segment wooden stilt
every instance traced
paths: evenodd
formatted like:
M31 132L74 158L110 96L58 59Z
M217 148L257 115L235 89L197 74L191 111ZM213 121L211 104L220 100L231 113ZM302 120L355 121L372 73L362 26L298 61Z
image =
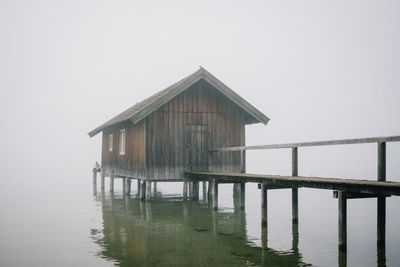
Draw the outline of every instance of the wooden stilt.
M103 169L101 172L101 191L104 192L105 188L105 172Z
M266 227L268 224L268 217L267 192L267 188L266 184L262 184L261 193L261 209L262 225Z
M114 193L114 170L111 170L110 177L110 192L113 193Z
M338 193L338 242L339 251L346 252L347 250L347 200L344 193L340 191Z
M216 179L213 179L212 182L213 183L212 188L212 197L213 209L216 210L218 209L218 184Z
M192 199L195 200L199 200L199 183L198 181L194 181L193 183L192 181L193 187L193 194Z
M126 194L129 195L130 195L131 191L131 179L129 178L127 178L126 183L127 183L126 188Z
M149 181L146 181L146 200L150 200L151 198L151 183L153 182Z
M96 187L97 189L97 168L93 168L92 172L93 174L93 187Z
M193 182L188 182L189 192L189 199L193 199Z
M124 177L123 179L122 177L122 190L124 196L126 193L126 179L128 179Z
M183 200L185 201L187 200L188 188L188 182L184 181L183 184Z
M207 182L205 181L202 182L202 187L203 201L206 201L207 197Z
M245 195L246 197L245 190L246 185L243 181L241 184L240 182L240 209L244 210L245 208Z
M137 195L140 199L141 193L141 183L140 179L135 180L137 181Z
M153 191L154 193L153 194L155 198L157 195L157 182L153 182Z
M140 183L140 200L144 200L146 196L146 180L141 180Z

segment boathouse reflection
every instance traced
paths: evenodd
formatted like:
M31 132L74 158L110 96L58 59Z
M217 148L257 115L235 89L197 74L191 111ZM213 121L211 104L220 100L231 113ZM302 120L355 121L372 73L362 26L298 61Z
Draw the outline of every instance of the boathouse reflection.
M103 229L92 229L91 234L92 238L100 247L99 256L115 263L120 266L241 266L245 265L258 266L306 266L298 249L298 231L294 228L293 245L292 251L277 251L267 247L267 226L262 227L262 247L257 246L248 240L246 233L246 221L245 212L239 208L235 208L233 212L216 212L207 202L189 201L183 201L174 197L166 198L160 197L152 202L143 202L136 198L108 195L102 193L96 195L96 200L102 203Z

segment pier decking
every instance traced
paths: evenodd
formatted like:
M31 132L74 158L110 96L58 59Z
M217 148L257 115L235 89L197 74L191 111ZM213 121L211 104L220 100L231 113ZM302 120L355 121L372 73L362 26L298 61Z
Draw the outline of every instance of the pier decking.
M274 175L263 175L243 173L220 173L198 172L186 172L186 177L190 179L211 181L212 179L216 179L218 183L245 183L249 182L256 183L265 184L268 189L291 188L298 188L302 187L311 188L335 190L358 193L374 194L379 195L400 195L400 182L385 182L368 180L350 179L327 178L317 177L286 176Z

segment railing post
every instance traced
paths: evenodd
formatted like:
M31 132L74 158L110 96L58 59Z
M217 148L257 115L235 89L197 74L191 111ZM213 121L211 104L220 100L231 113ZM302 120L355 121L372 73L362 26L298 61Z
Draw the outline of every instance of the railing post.
M131 191L131 179L129 178L127 178L126 183L126 194L129 195L130 195Z
M379 196L377 199L377 248L385 248L386 217L386 198L383 196ZM386 142L379 142L378 145L378 181L386 181Z
M298 224L298 188L292 188L292 223L294 224ZM292 150L292 176L298 176L298 149L297 147L293 147Z

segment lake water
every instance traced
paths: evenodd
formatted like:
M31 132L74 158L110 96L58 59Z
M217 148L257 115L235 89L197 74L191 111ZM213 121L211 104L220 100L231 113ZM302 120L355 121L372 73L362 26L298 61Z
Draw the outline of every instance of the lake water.
M101 192L98 179L98 188L93 192L90 166L73 173L55 172L46 173L36 172L24 174L17 170L1 180L0 227L0 266L232 266L340 266L347 262L347 266L377 266L376 231L376 199L348 200L348 255L339 255L337 247L337 201L329 190L299 189L299 225L293 229L291 219L291 190L271 190L268 194L268 229L261 226L261 193L256 184L246 184L246 205L244 211L234 207L232 185L219 185L219 209L215 213L200 193L200 201L182 201L182 183L157 183L157 195L149 202L139 201L136 195L136 183L132 181L132 191L129 197L123 197L121 179L115 179L115 194L109 194L107 177L105 191ZM399 198L395 196L387 199L387 245L379 266L400 266L400 230L400 205Z

